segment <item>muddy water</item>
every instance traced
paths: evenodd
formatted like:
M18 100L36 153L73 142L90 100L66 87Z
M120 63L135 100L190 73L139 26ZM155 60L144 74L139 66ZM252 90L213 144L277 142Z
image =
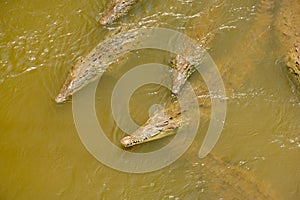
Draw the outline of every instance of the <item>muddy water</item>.
M248 30L257 9L257 1L205 1L197 0L185 1L181 0L171 1L142 1L128 15L109 27L100 27L97 21L109 1L59 1L55 0L43 1L0 1L0 8L0 164L0 199L162 199L214 199L209 195L218 191L207 191L206 182L212 182L217 178L212 174L201 174L195 165L202 160L192 160L186 155L164 169L146 174L130 174L119 172L103 165L90 155L82 144L76 131L72 116L71 102L61 105L56 105L53 100L60 88L70 68L81 56L86 54L113 29L121 24L130 25L138 21L145 25L152 24L184 31L201 40L201 35L191 32L195 26L199 29L206 29L208 34L213 34L214 38L208 47L211 55L215 61L227 59ZM250 57L251 68L241 83L234 87L225 81L228 103L226 123L220 139L213 152L223 158L226 162L251 172L273 188L282 199L300 199L300 162L299 158L300 148L300 97L287 77L282 58L278 54L278 43L271 33L270 43L263 48L263 55ZM116 126L110 110L110 96L114 85L121 76L134 66L149 62L168 64L170 57L168 53L152 50L145 50L128 54L118 63L113 64L101 80L97 90L96 105L98 118L109 139L120 147L119 139L125 135ZM137 89L130 101L130 109L132 118L141 125L148 117L149 109L153 104L162 103L169 97L166 89L152 84ZM134 148L129 150L141 152L157 149L166 144L169 138ZM200 123L199 138L203 138L209 120L205 119ZM244 56L235 57L238 63ZM192 150L188 153L197 152Z

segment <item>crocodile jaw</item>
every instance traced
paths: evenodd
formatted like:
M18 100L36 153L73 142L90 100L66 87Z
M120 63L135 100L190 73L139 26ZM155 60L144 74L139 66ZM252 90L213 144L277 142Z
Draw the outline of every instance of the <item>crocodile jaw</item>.
M156 113L145 123L145 124L140 127L132 134L121 139L121 144L125 147L130 147L135 145L144 143L162 138L168 136L175 134L177 129L181 126L181 120L182 117L180 112L173 112L172 114L168 114L164 111L160 111Z
M163 131L159 130L151 132L149 132L149 131L145 133L145 130L140 130L140 127L138 130L131 135L125 137L120 140L121 144L125 147L129 147L148 142L160 139L168 136L173 135L176 133L175 130L169 130ZM144 135L154 135L152 136L146 136Z
M70 74L69 73L68 77L65 82L61 90L60 91L60 92L55 99L55 102L58 103L62 103L66 101L74 92L73 88L72 85L73 87L74 77Z
M62 88L60 92L55 99L55 102L58 103L63 103L75 93L91 82L98 78L98 74L92 71L86 70L86 71L83 75L83 73L75 75L72 73L70 73Z
M87 59L80 59L71 69L67 78L63 86L60 91L60 92L55 99L56 104L57 103L62 103L64 102L71 96L76 92L82 88L98 78L100 73L98 73L99 69L95 68L93 62L91 65L91 62Z

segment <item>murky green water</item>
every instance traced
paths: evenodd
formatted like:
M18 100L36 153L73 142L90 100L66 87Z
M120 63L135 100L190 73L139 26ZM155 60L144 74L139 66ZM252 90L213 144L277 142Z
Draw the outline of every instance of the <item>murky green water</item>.
M216 179L213 174L202 173L195 165L200 160L191 160L187 154L171 165L161 170L145 174L126 174L106 167L89 154L81 142L76 131L72 116L71 102L61 105L56 105L53 100L63 83L70 68L80 56L87 54L91 49L108 35L110 28L123 24L131 25L137 22L147 25L156 25L186 32L190 36L199 40L213 36L211 42L205 43L211 55L218 65L232 65L232 75L224 78L228 100L228 111L224 130L213 152L223 158L229 163L251 172L273 188L282 199L298 199L300 195L300 124L300 98L287 76L274 35L270 34L268 41L261 49L254 49L251 57L240 55L249 47L244 37L248 33L257 8L257 1L248 1L218 0L210 1L192 0L142 1L126 16L110 27L102 27L96 22L109 1L59 1L55 0L43 1L0 1L0 169L0 199L194 199L213 199L205 184ZM126 71L137 65L149 62L169 64L170 54L152 50L144 50L129 54L119 63L115 63L103 77L97 90L96 105L99 120L111 141L120 147L119 140L124 135L115 125L110 108L110 96L115 83ZM137 90L130 102L130 110L134 120L141 125L148 117L148 110L152 104L164 102L168 97L165 89L155 85L147 85ZM162 147L170 139L165 139L136 147L130 150L142 152ZM203 138L207 127L208 118L201 121L198 138ZM231 83L231 78L241 75L242 79L236 84ZM198 151L190 150L190 154Z

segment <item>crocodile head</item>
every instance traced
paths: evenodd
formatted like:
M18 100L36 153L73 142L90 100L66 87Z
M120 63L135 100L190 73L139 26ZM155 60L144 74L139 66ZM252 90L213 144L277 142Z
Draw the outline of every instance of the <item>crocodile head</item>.
M171 135L175 134L177 129L181 126L182 121L182 117L181 112L176 109L174 110L171 109L166 111L165 110L161 110L157 112L151 117L148 120L145 124L140 127L132 134L121 139L121 143L124 147L128 147L144 143L162 138Z
M74 76L73 78L71 74L70 74L66 80L60 92L55 99L55 102L58 103L62 103L66 101L69 97L70 96L73 94L73 90L72 88Z
M59 93L55 99L56 104L57 103L62 103L64 102L71 96L76 92L94 80L98 77L97 69L96 69L92 67L78 67L80 66L84 66L89 65L89 61L85 60L87 59L82 58L73 66L64 84Z
M120 17L126 14L131 8L133 4L137 2L137 0L114 0L109 7L104 13L101 19L99 20L100 24L105 25L112 23L114 21Z
M172 67L174 70L173 75L172 88L172 92L174 95L178 95L181 90L182 86L184 85L187 80L195 70L194 66L187 60L182 56L178 55L176 55L171 61Z

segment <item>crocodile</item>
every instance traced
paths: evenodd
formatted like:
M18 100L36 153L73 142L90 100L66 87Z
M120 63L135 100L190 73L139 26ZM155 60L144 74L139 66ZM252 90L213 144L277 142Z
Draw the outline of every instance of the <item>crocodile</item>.
M222 22L218 18L224 10L222 4L225 2L222 0L218 0L214 1L207 5L207 13L200 18L195 18L189 21L189 24L191 24L192 28L191 30L185 32L186 35L192 38L194 38L198 41L198 45L200 45L203 49L208 50L211 48L211 44L215 38L214 28L221 26ZM187 80L195 71L195 65L198 63L193 63L193 58L189 60L192 64L187 65L185 58L181 55L177 55L172 58L170 62L172 67L174 68L172 76L173 76L172 81L172 85L171 89L172 95L177 96L183 86ZM198 55L198 57L204 56L204 54ZM185 54L191 54L186 52L185 52ZM210 22L213 21L213 24Z
M276 33L280 44L281 54L285 56L284 60L288 70L289 70L291 79L295 82L300 92L300 28L299 30L300 24L300 15L299 11L300 7L300 2L296 0L282 0L279 13L276 20Z
M141 31L143 29L135 29L129 30L129 27L121 26L111 33L110 36L117 36L115 37L108 37L103 41L100 42L89 54L84 57L81 57L77 62L70 70L69 74L66 79L58 95L56 96L55 101L57 103L62 103L66 101L69 97L92 81L98 78L104 72L105 72L108 66L113 63L119 58L130 50L138 40L143 34ZM108 8L103 14L99 21L100 24L105 25L110 24L122 16L126 15L131 8L139 1L137 0L113 0L110 4Z
M132 29L125 31L125 26L124 29L120 28L119 33L115 33L112 37L100 42L88 55L79 59L75 65L71 68L67 78L55 100L56 103L61 103L65 102L68 98L85 86L99 77L106 71L107 67L113 63L118 61L118 59L127 53L137 45L142 39L145 35L144 35L146 28L140 28Z
M85 56L80 58L70 70L68 75L58 95L56 96L55 101L57 103L63 103L71 96L82 88L87 85L94 80L101 76L102 73L106 71L107 67L113 63L119 61L119 58L130 51L138 41L142 40L143 34L143 28L134 28L127 26L119 26L94 48L89 54ZM99 21L100 25L109 25L119 18L127 14L128 12L139 0L113 0L105 11Z
M102 17L100 18L99 23L102 25L106 25L110 24L121 17L127 14L128 12L139 0L113 0L108 7L107 10L105 10Z

